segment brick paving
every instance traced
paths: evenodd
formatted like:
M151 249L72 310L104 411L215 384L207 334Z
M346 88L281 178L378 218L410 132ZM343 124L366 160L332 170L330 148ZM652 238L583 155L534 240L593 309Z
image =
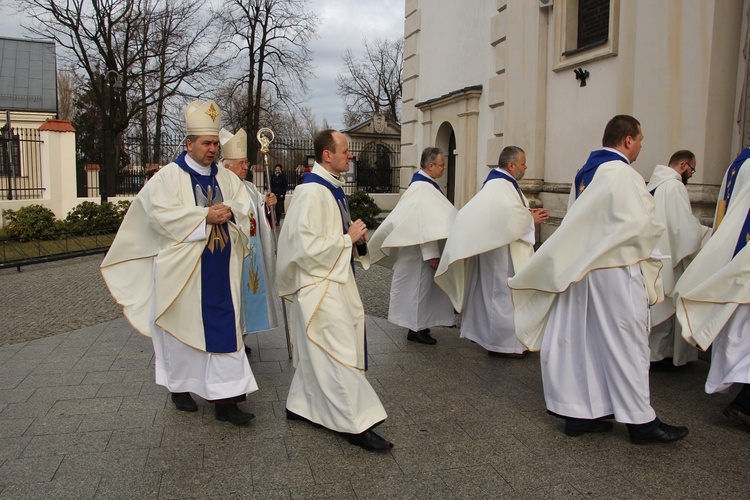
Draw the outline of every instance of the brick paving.
M561 422L545 413L538 353L521 360L495 359L451 329L433 328L437 346L416 345L405 340L404 330L384 321L390 272L381 268L357 272L368 314L369 378L390 416L379 431L396 445L387 453L371 453L352 446L334 434L284 417L284 405L293 370L287 355L283 333L277 331L254 336L250 362L261 388L244 403L257 417L246 428L215 420L210 406L200 400L198 413L186 414L175 410L166 391L153 383L153 351L149 340L133 331L107 293L97 271L101 256L26 268L25 272L0 271L0 286L4 295L0 379L0 498L178 498L215 497L248 498L701 498L743 498L748 490L749 433L720 414L733 395L707 395L702 391L709 365L702 360L675 371L653 371L651 381L653 406L666 422L690 426L691 435L674 445L638 446L629 443L625 427L618 423L612 433L571 438L563 435ZM10 310L7 299L13 299L25 313Z
M121 317L121 310L109 293L98 270L104 255L93 255L84 257L22 267L19 273L15 268L0 270L0 288L3 292L0 301L0 319L2 326L0 333L0 345L32 340L89 326Z
M5 291L0 302L0 320L3 326L0 332L0 346L25 341L33 340L60 333L67 332L122 317L121 309L111 296L98 270L104 255L95 255L80 258L22 267L22 272L11 269L0 269L0 289ZM380 266L373 266L369 271L357 270L357 279L367 314L387 318L391 270Z

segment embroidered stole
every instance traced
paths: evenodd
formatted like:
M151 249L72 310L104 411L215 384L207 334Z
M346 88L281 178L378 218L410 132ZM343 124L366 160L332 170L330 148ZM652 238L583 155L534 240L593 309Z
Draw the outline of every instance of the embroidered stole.
M238 351L236 325L236 318L231 288L231 279L229 273L230 261L232 250L228 234L228 222L218 225L209 225L211 229L201 259L201 305L206 351L213 353L229 353ZM208 206L224 202L221 190L216 180L218 167L212 163L210 175L202 175L188 166L185 159L186 153L182 153L174 162L190 175L196 206Z
M576 192L577 199L585 189L591 182L599 166L604 163L617 160L627 163L629 162L621 155L612 151L601 149L592 152L584 165L576 174L574 183Z

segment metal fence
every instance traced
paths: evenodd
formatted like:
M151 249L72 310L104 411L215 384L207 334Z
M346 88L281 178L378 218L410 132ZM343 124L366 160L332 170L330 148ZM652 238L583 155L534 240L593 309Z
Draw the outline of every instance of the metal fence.
M359 189L369 193L390 193L399 192L400 144L388 144L376 141L352 141L349 145L354 157L349 172L345 174L346 182L344 189L348 195ZM162 140L161 155L160 162L151 162L148 151L144 152L143 142L137 137L125 136L121 142L120 162L115 173L117 181L117 192L109 196L134 196L144 184L146 169L169 163L184 150L183 138L167 136ZM301 180L301 175L305 166L311 165L314 160L313 140L276 139L271 145L269 156L269 168L272 174L275 165L280 164L287 179L287 192L292 191ZM84 172L86 196L93 197L99 196L99 165L79 165L79 172ZM253 174L253 182L261 189L268 187L263 168L255 168ZM256 163L261 164L260 158Z
M156 168L168 164L184 150L184 137L168 135L162 136L160 152L156 159L153 144L145 142L137 135L123 135L117 143L118 153L118 161L114 173L107 173L115 176L115 193L108 193L109 197L135 196L145 184L146 172L149 168ZM100 164L85 163L80 153L79 156L78 175L83 177L79 179L79 196L94 197L100 197ZM76 148L81 149L79 143Z
M369 193L393 193L399 191L400 144L388 144L376 141L352 141L348 144L354 157L351 163L349 172L345 174L346 183L343 188L347 195L359 190ZM271 145L268 161L271 175L275 165L280 164L287 179L287 192L291 191L301 182L303 169L314 162L313 140L291 140L278 138ZM260 188L266 188L265 172L256 170L253 176L253 182Z
M23 238L0 238L0 269L15 267L19 270L22 266L71 258L87 255L106 252L114 238L114 234L99 230L90 231L62 232L43 237Z
M39 131L31 128L9 128L5 126L0 131L0 200L14 200L37 199L42 198L45 190L43 183L41 159L41 141Z

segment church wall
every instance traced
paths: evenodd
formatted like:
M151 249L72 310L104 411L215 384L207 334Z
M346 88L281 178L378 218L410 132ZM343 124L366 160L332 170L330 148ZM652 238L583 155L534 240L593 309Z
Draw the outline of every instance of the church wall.
M419 155L423 148L434 145L443 124L450 123L456 134L458 156L456 169L457 179L464 183L457 194L457 204L461 205L476 192L478 185L476 174L478 165L486 169L486 156L483 138L480 148L477 144L480 130L487 130L493 121L489 113L469 111L470 103L450 102L424 112L414 108L416 104L470 87L482 85L478 105L473 106L479 110L488 110L487 99L488 85L487 70L495 65L489 43L492 15L496 13L497 1L479 0L468 10L463 3L446 0L411 0L406 2L404 69L402 143L402 166L418 168ZM402 169L402 189L408 185L412 170ZM466 36L469 32L476 36Z
M718 184L729 161L738 151L731 149L733 117L735 113L733 100L740 21L742 17L742 2L678 1L650 2L646 1L624 2L620 8L619 47L617 56L580 65L591 74L585 87L580 87L572 70L548 73L546 140L546 153L551 156L544 174L546 182L569 182L576 169L584 162L590 150L599 147L604 126L609 118L618 113L632 114L641 121L645 137L642 152L634 167L648 179L656 163L665 163L675 149L692 149L706 168L700 169L694 178L695 183ZM716 10L725 23L722 30L714 30ZM726 55L720 59L715 54L719 46Z
M434 137L443 120L456 124L458 117L440 115L456 111L448 106L423 112L413 105L474 85L482 85L474 138L457 132L457 150L467 146L461 140L476 142L475 174L460 177L470 184L459 188L468 194L477 190L503 146L514 144L526 149L529 168L522 186L535 203L543 203L562 218L567 204L567 190L576 170L584 163L590 151L599 147L605 123L616 114L631 114L641 121L645 137L642 151L634 166L647 180L656 164L665 163L677 149L690 149L697 154L698 168L689 190L697 212L707 220L724 170L750 136L750 113L745 113L750 87L747 64L749 0L611 0L615 21L608 51L599 51L596 58L566 65L560 63L559 18L568 0L555 0L552 8L540 9L536 1L474 0L470 9L452 0L407 0L406 45L412 53L413 61L403 89L406 116L401 143L412 147L415 155ZM582 88L573 71L580 68L589 72L586 86Z

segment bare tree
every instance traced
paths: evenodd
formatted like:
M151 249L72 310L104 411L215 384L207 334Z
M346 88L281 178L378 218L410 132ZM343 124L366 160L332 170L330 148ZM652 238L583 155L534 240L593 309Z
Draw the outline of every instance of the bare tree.
M386 118L399 122L401 118L402 75L403 57L403 39L393 41L376 39L373 45L364 40L364 52L360 55L356 55L348 48L343 58L344 70L337 77L336 81L339 95L344 99L345 111L343 118L345 126L349 127L377 113L383 113Z
M284 103L275 98L273 94L265 91L261 99L261 111L258 125L271 128L278 138L282 138L296 140L312 138L320 128L317 124L311 108L302 106L297 106L290 110ZM246 93L236 91L233 82L220 87L216 94L216 99L222 109L226 126L233 132L246 127L247 113L249 106L247 101L248 97ZM255 134L249 135L249 141L255 141Z
M204 7L204 0L179 0L166 6L155 0L15 0L32 20L32 25L26 27L32 34L55 40L64 50L60 57L81 72L99 103L104 120L102 152L105 165L115 165L119 156L117 137L125 131L135 117L141 116L145 109L179 92L187 82L214 69L209 58L219 42L218 38L209 34L212 17L199 15ZM182 27L173 22L158 28L154 24L167 17L172 8L181 16ZM102 186L107 194L116 194L115 175L107 175L107 186ZM160 43L166 39L166 50Z
M70 121L73 117L75 109L74 103L75 99L76 78L74 72L70 70L60 69L57 73L57 88L58 110L58 118Z
M225 0L220 16L226 33L235 49L235 54L230 54L231 59L244 62L238 65L241 72L228 78L232 83L231 95L241 92L246 96L244 100L246 107L235 110L244 117L243 123L248 134L248 156L252 159L256 158L259 146L255 138L260 122L264 105L263 99L264 95L273 95L274 99L290 109L298 105L298 98L307 92L306 80L312 75L308 42L315 37L317 18L313 13L305 10L307 0ZM241 105L243 101L235 98L235 103Z
M146 103L142 111L140 129L145 152L151 143L154 147L153 153L144 157L148 161L163 162L164 158L161 149L163 132L168 121L167 112L169 101L176 97L194 97L202 94L202 89L211 88L207 80L221 65L214 53L220 41L212 17L204 15L208 5L205 0L182 0L171 2L160 2L156 0L145 0L146 13L141 29L134 36L142 56L139 62L141 72L140 81L136 83L142 101ZM181 115L177 121L182 124Z

